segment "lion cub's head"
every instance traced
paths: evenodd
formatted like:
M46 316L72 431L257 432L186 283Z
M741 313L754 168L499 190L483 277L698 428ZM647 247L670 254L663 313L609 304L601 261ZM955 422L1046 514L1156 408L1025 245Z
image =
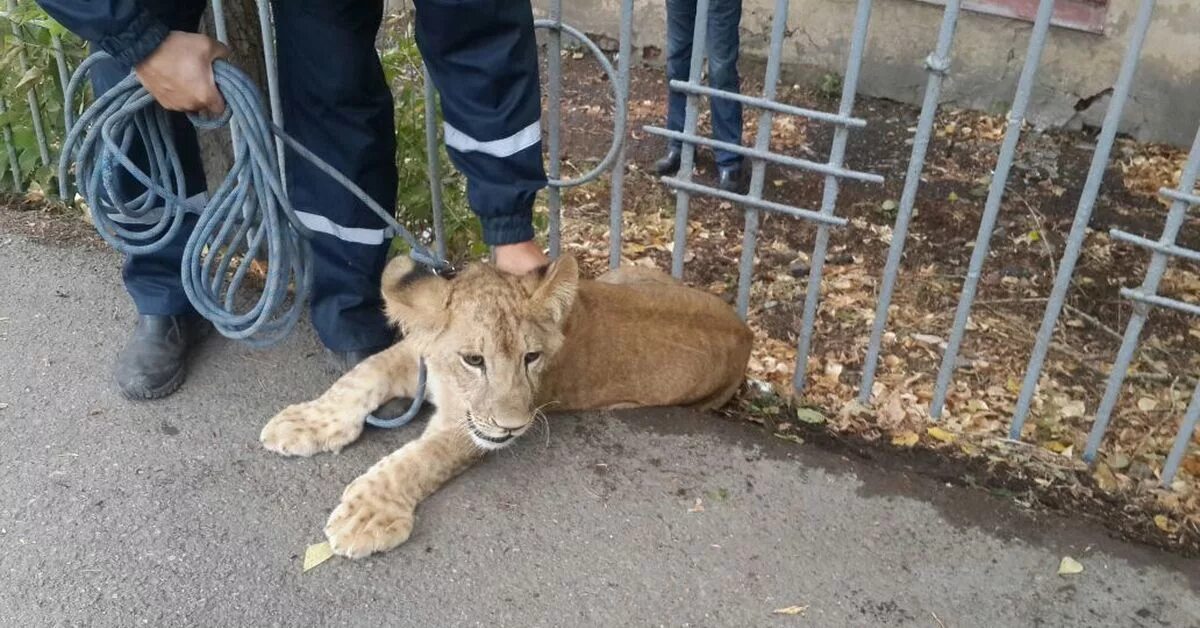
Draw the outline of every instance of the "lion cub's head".
M535 397L545 369L562 344L565 319L575 300L578 282L578 265L567 255L539 271L518 278L483 264L474 264L450 280L434 275L402 255L390 262L382 277L382 290L388 316L425 359L436 399L443 409L461 414L474 442L484 449L498 449L526 431L536 416Z

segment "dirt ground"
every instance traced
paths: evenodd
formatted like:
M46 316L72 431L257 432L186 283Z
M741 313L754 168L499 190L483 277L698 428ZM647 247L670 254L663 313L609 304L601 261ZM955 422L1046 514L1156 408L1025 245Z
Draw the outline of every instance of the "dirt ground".
M796 218L763 214L756 257L750 316L757 338L749 385L737 413L768 426L784 438L834 440L861 454L881 448L895 450L929 471L1010 492L1020 500L1090 513L1125 535L1195 553L1200 550L1200 451L1194 445L1171 489L1160 488L1161 469L1200 371L1200 321L1164 309L1153 312L1096 466L1089 469L1079 458L1131 308L1118 289L1139 285L1150 257L1145 251L1113 241L1106 233L1114 227L1158 240L1167 210L1154 192L1177 183L1184 156L1179 150L1121 140L1114 153L1030 419L1019 444L1006 438L1027 360L1095 148L1095 130L1071 132L1027 130L1020 146L942 422L930 422L927 405L968 264L1004 128L1004 117L947 109L940 113L920 189L870 409L854 403L918 113L916 107L861 97L854 113L869 125L852 133L847 154L848 167L885 176L885 184L843 183L836 213L851 220L847 228L833 228L807 385L798 400L790 392L815 226ZM623 256L627 262L670 268L675 198L650 171L665 142L644 132L643 125L665 125L665 85L660 68L640 67L632 75L629 143L623 207ZM611 141L612 100L606 76L588 59L568 54L564 62L564 172L575 175L595 165ZM743 233L742 211L716 199L692 198L684 279L733 300ZM606 180L564 192L564 244L596 272L607 264L610 193ZM823 123L777 116L772 131L773 152L825 162L834 129ZM767 166L765 198L803 208L819 209L824 178L810 173ZM1194 265L1175 262L1163 283L1161 293L1195 303L1200 296L1200 278ZM815 88L781 85L780 101L820 110L836 111L838 97ZM698 151L696 179L712 184L715 172L710 151ZM1200 248L1200 225L1194 217L1184 227L1179 243ZM761 70L746 68L742 91L761 94ZM743 142L753 143L759 112L747 108ZM701 131L708 132L708 113L702 109Z

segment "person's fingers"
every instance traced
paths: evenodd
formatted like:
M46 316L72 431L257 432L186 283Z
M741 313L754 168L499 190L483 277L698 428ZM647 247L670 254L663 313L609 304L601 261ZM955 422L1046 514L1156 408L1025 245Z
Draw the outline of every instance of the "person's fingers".
M215 74L210 65L208 72L208 89L206 90L205 109L209 115L216 116L223 114L225 108L225 104L223 96L217 87L215 81Z
M225 45L219 41L213 40L214 48L212 55L212 59L227 59L231 54L231 50Z

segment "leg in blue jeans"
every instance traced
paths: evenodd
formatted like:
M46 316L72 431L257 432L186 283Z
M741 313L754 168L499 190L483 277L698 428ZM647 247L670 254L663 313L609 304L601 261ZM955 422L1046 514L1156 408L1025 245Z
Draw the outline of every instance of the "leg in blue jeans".
M711 0L710 5L707 44L709 83L711 87L733 93L740 93L740 79L737 68L740 40L739 32L742 9L742 0ZM712 115L713 139L734 144L740 144L743 120L741 103L723 98L714 98L710 100ZM721 168L740 164L742 156L726 151L716 151L716 161Z
M710 0L707 37L707 52L710 87L731 92L739 92L740 81L737 69L738 51L740 43L739 31L742 9L741 0ZM667 79L687 81L689 73L696 13L696 0L667 0ZM715 139L731 143L740 143L742 120L742 104L725 99L713 98L710 103L712 110L712 123ZM687 94L669 90L667 126L670 130L683 131ZM741 162L741 156L725 151L717 151L717 162L722 167L735 165Z

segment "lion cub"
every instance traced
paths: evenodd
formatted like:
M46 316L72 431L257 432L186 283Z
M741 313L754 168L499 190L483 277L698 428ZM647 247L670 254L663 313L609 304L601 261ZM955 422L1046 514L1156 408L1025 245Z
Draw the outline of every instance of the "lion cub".
M436 410L422 436L384 458L347 486L324 530L335 553L354 558L393 548L409 538L417 504L488 451L501 448L526 431L544 407L557 411L679 405L708 410L726 403L739 388L750 353L752 334L732 309L718 297L680 284L665 274L640 268L619 268L593 281L579 280L576 260L566 256L530 276L511 276L479 263L450 280L421 271L407 257L398 257L387 266L381 283L388 317L405 332L404 340L360 363L317 399L285 408L262 429L261 440L265 447L280 454L306 456L325 451L336 452L360 436L366 415L389 399L414 395L420 357L429 369L427 393Z

